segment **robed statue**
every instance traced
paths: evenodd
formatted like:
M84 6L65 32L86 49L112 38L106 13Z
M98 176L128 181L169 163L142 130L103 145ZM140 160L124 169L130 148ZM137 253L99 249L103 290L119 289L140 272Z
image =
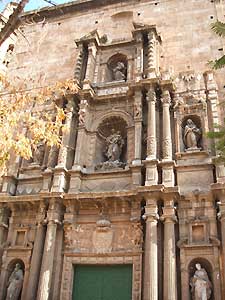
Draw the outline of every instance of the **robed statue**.
M118 81L122 81L126 80L126 67L124 63L120 61L118 62L117 62L116 66L112 69L113 75L113 80Z
M115 162L120 160L120 157L122 152L122 148L124 144L124 141L122 137L119 132L115 132L115 131L113 128L111 134L106 140L106 153L105 151L106 156L108 159L108 161Z
M191 278L190 283L191 288L192 300L206 300L210 299L212 291L212 285L208 277L208 275L205 269L201 267L202 266L198 263L194 266L196 266L196 270L193 277Z
M183 138L185 146L187 150L190 149L198 149L198 143L200 139L201 135L201 131L195 124L191 119L188 119L186 123L186 125L184 129L184 134Z
M17 300L19 299L23 284L24 275L23 272L21 265L18 263L17 263L12 273L9 278L7 286L8 286L6 300Z

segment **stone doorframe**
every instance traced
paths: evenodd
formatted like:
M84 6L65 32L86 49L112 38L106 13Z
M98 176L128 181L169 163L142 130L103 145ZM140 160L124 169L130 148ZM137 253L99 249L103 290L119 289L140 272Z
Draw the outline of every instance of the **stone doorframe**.
M142 269L142 253L135 253L111 254L97 254L81 255L76 255L69 253L64 253L63 270L61 288L60 300L72 300L73 283L74 275L73 269L74 265L79 265L83 264L88 265L112 265L129 264L133 264L132 285L132 300L141 300L141 291Z

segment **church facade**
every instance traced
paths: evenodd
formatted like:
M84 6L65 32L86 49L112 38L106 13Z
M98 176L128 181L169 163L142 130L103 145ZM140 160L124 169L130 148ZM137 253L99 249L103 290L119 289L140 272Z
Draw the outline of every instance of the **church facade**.
M214 130L214 125L222 121L222 108L218 104L224 99L224 70L213 72L207 62L221 55L225 42L211 31L210 24L218 18L223 22L225 5L221 1L187 0L125 0L78 0L69 3L26 13L21 18L21 27L10 48L10 57L4 67L5 73L32 77L40 84L46 85L61 80L73 78L79 88L77 93L65 95L61 101L66 112L66 123L69 130L62 132L62 146L50 148L40 142L31 162L17 157L11 162L7 174L2 180L0 199L0 299L45 300L109 300L113 299L134 300L183 300L202 299L225 300L225 173L224 164L218 161L214 141L207 138L206 133Z

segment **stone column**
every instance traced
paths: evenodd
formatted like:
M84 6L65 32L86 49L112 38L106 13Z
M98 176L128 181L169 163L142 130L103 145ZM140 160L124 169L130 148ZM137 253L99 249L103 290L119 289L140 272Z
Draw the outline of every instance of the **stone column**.
M73 122L74 117L75 105L73 98L69 98L66 107L66 116L65 125L67 129L64 133L62 139L62 144L59 151L58 163L57 167L61 167L66 168L67 166L67 160L68 156L71 151L69 150L72 148L71 141L71 137L73 137L75 139L74 129L75 130ZM73 145L74 147L74 142Z
M148 32L148 70L147 77L150 78L156 78L156 58L156 36L154 30L150 30L152 31Z
M82 70L84 54L84 49L83 44L79 44L78 47L78 53L76 63L74 74L74 78L78 80L79 82L81 79Z
M83 87L83 89L90 89L92 83L94 78L95 62L96 60L97 50L96 46L94 42L90 42L88 45L88 57L86 71Z
M158 258L157 231L158 213L157 201L154 199L149 199L146 203L145 213L146 221L146 226L145 249L144 273L144 295L143 300L158 300Z
M158 163L156 159L157 155L157 150L156 129L156 97L155 90L153 86L150 86L147 95L146 99L148 104L148 108L147 129L147 147L146 168L146 180L145 185L154 185L158 183L158 178L157 163Z
M221 236L222 234L221 241L221 251L222 269L221 271L222 275L222 293L224 296L223 300L224 298L225 300L225 201L224 196L223 196L220 207L219 218L219 219L221 223Z
M177 286L176 263L176 254L175 231L175 223L177 220L175 213L174 205L173 200L164 200L163 216L161 218L164 223L164 276L163 280L164 284L164 295L163 300L177 300Z
M174 186L174 174L173 169L174 163L172 160L172 141L171 130L170 113L170 109L171 99L170 95L169 90L165 89L167 90L163 90L162 95L162 100L161 98L163 109L163 150L162 171L162 180L164 185L167 186Z
M6 231L8 230L8 224L9 210L6 206L2 205L0 207L0 247L2 246L5 240Z
M9 215L9 211L7 207L3 205L1 205L0 208L0 270L1 272L2 259L4 243L5 242L7 237L6 237L8 229Z
M32 256L31 260L31 264L29 278L27 288L26 296L26 300L31 300L36 299L37 290L38 286L40 272L42 259L44 245L46 230L45 225L45 221L46 207L45 203L41 203L39 209L39 211L37 217L37 223L35 239Z
M48 222L46 235L44 249L39 282L37 300L46 300L50 299L51 295L51 288L53 272L54 262L54 256L55 252L56 240L57 227L61 222L61 204L55 199L51 199L50 202L49 209L47 215L47 222Z
M143 77L142 78L143 74L143 36L142 32L137 32L136 34L135 32L136 45L136 49L135 66L135 78L136 82L139 82Z
M135 161L141 163L142 142L142 93L141 89L135 91L134 108L134 114L135 132Z
M76 170L80 169L82 165L83 160L82 162L83 153L82 151L84 143L86 143L85 138L85 125L87 113L88 105L88 101L86 100L81 100L79 107L79 123L77 136L77 140L75 156L74 162L73 169Z

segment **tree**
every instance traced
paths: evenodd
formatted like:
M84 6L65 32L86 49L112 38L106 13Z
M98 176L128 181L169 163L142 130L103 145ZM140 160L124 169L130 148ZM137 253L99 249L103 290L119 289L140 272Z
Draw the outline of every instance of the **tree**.
M23 11L25 7L25 5L30 1L28 0L20 0L16 8L11 15L10 15L8 20L3 27L0 32L0 47L4 41L17 29L20 24L20 19L19 17L20 15Z
M78 87L74 80L66 80L62 82L58 82L51 86L50 86L29 90L25 82L17 83L15 87L10 83L4 77L0 77L0 80L2 92L0 95L0 175L4 174L8 161L10 160L11 154L15 154L27 159L31 158L40 141L50 146L56 145L59 146L61 142L60 136L60 132L66 129L64 125L65 113L62 105L60 106L58 100L65 98L68 93L73 94L78 91Z
M224 37L225 39L225 23L219 21L215 21L217 22L213 23L211 27L214 32L221 37ZM215 70L223 68L225 65L225 55L224 55L218 59L214 61L210 62Z
M214 131L210 132L207 133L207 137L211 139L215 139L215 146L217 153L218 157L217 160L223 162L225 162L225 129L224 125L220 125L216 124L214 126ZM214 22L211 27L214 32L221 37L225 37L225 23L218 21ZM211 61L210 64L212 65L213 69L217 70L223 68L225 65L225 55L214 61ZM225 119L224 117L223 124L225 123Z

